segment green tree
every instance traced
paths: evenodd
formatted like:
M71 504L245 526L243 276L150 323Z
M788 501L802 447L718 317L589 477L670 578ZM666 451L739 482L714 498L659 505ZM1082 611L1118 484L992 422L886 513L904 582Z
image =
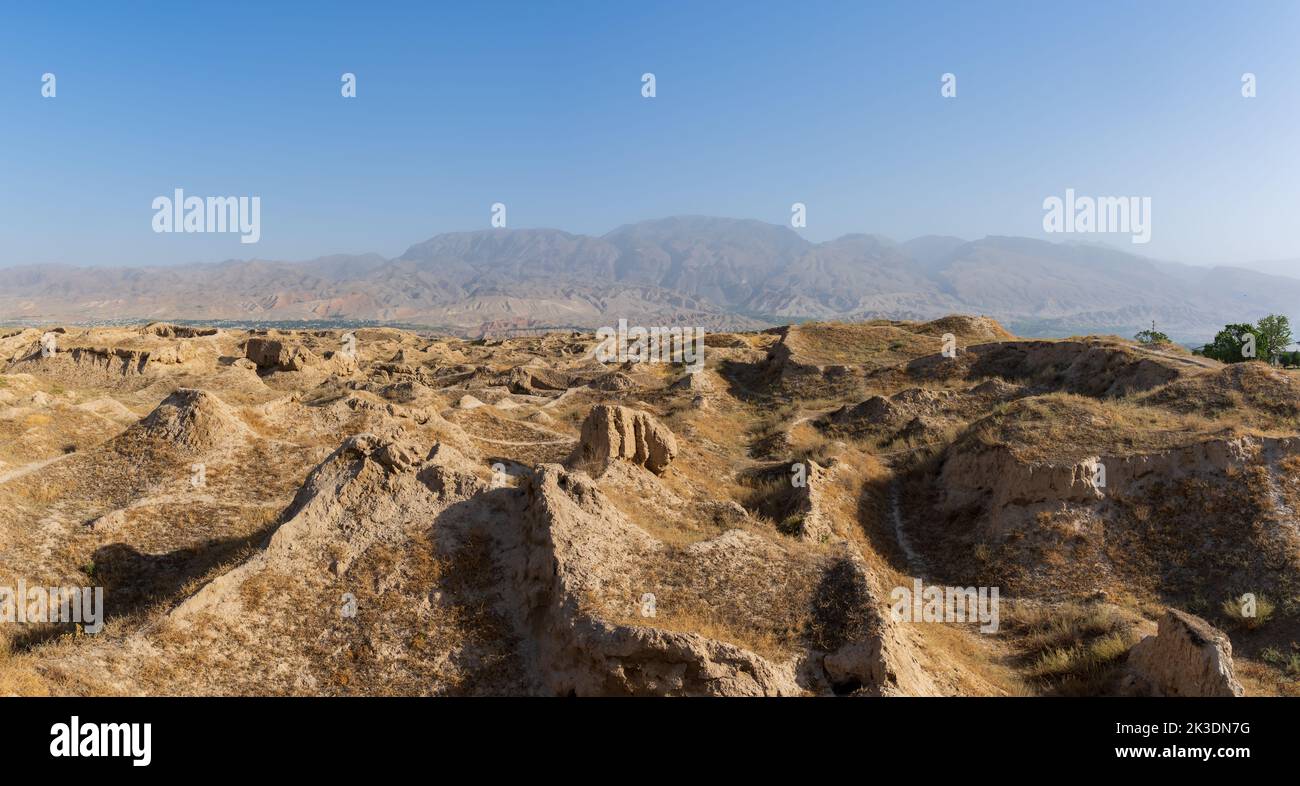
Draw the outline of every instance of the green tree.
M1271 362L1273 358L1283 352L1288 345L1292 343L1292 337L1288 317L1272 314L1258 320L1255 330L1258 337L1258 358Z
M1203 348L1203 355L1227 363L1233 363L1260 358L1261 340L1256 328L1251 324L1229 324L1217 334L1213 342Z
M1141 344L1148 345L1167 344L1172 342L1169 336L1152 328L1153 329L1139 331L1134 338Z

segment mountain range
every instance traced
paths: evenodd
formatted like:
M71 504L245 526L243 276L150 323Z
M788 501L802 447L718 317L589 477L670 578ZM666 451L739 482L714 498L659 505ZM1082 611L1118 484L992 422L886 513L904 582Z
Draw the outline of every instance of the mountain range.
M303 262L252 260L150 267L23 266L0 269L0 323L103 323L128 320L235 322L346 321L417 325L467 334L541 326L597 327L626 318L633 324L692 324L714 329L747 329L806 320L929 319L952 313L978 313L997 318L1019 334L1046 336L1103 333L1129 335L1152 324L1179 341L1207 341L1226 322L1253 321L1268 313L1300 314L1300 280L1232 267L1206 268L1154 260L1099 245L996 236L970 241L948 236L926 236L900 243L877 235L853 234L822 243L811 243L789 228L753 220L682 216L624 225L598 237L548 229L497 229L442 234L414 245L392 260L377 254L334 255Z

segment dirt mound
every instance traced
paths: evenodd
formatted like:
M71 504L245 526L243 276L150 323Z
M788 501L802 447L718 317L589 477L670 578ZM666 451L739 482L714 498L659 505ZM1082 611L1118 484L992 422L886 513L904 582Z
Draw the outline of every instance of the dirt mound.
M769 350L769 362L784 375L819 374L838 366L882 367L941 350L939 338L919 334L907 329L908 323L874 323L856 324L834 323L806 323L780 329L780 338Z
M144 388L162 375L184 372L215 358L202 357L193 343L186 340L166 339L132 330L114 330L107 333L57 334L54 344L43 351L38 334L33 341L18 348L7 369L11 372L28 372L70 386L85 387L93 385L124 390Z
M254 337L246 342L245 357L263 369L275 369L291 371L300 371L319 362L319 358L306 347L288 344L284 341Z
M402 404L410 404L420 402L427 403L432 396L431 389L417 381L407 379L384 386L377 391L378 395L385 399Z
M548 464L525 476L523 489L494 488L484 468L442 444L425 453L412 442L359 435L347 440L311 472L264 547L237 567L221 574L151 626L114 641L98 639L48 659L42 668L67 684L92 692L127 683L137 692L171 694L329 694L758 695L935 693L913 656L910 638L879 614L879 586L863 564L846 554L814 554L737 529L691 546L665 545L630 522L587 477Z
M637 382L629 375L622 371L611 371L597 377L588 383L590 388L605 392L627 392L637 389Z
M338 349L314 351L305 343L296 342L286 339L252 336L244 344L245 357L263 371L300 372L311 370L327 373L338 373L347 374L357 370L358 364L355 355Z
M670 385L669 389L675 391L682 391L696 393L708 393L713 391L713 384L709 381L704 372L700 371L695 373L687 373Z
M1184 602L1260 591L1288 596L1300 589L1300 536L1290 522L1300 495L1300 440L1243 436L1208 438L1151 452L1120 451L1057 459L1033 458L1004 446L964 439L949 448L930 480L916 479L902 506L918 512L907 520L932 564L946 566L953 580L977 578L1037 597L1082 597L1099 590Z
M151 335L167 338L193 338L218 335L219 329L215 328L206 328L174 325L169 323L155 322L141 328L142 334Z
M755 486L766 492L752 499L751 504L755 511L776 523L778 531L805 541L824 542L830 538L832 531L830 514L825 510L824 489L832 472L809 459L803 463L796 483L791 476L791 468L783 464L757 473Z
M922 415L936 416L951 408L952 403L960 394L950 390L935 390L914 388L889 396L874 396L857 405L842 407L829 415L831 422L844 425L875 426L889 426Z
M704 338L704 342L705 346L711 348L734 349L748 349L752 346L744 336L731 333L707 333Z
M1032 387L1040 392L1066 392L1098 397L1119 397L1152 389L1201 370L1170 357L1141 352L1129 344L1109 339L1087 338L1056 341L1021 341L986 343L968 347L951 358L936 354L914 360L905 366L905 372L911 379L935 381L959 379L977 381L992 377Z
M96 414L118 423L129 425L136 422L139 418L132 411L115 399L103 397L75 405L78 409Z
M513 393L528 394L540 394L562 392L573 386L571 378L566 374L542 367L519 366L511 369L505 384Z
M250 429L234 410L215 395L203 390L182 388L169 396L138 424L139 432L149 438L164 441L193 452L200 452L219 449L243 442L250 437Z
M1213 418L1226 417L1242 419L1262 425L1296 425L1296 419L1300 417L1300 386L1291 375L1260 362L1245 362L1225 365L1219 371L1178 379L1144 396L1141 402L1182 413L1195 413Z
M466 394L461 397L457 403L457 408L463 410L474 409L480 407L486 406L485 403L472 395Z
M988 381L966 389L909 388L888 396L876 395L856 405L845 405L816 421L817 426L832 433L849 435L860 438L873 438L888 443L899 441L918 443L929 442L944 435L950 429L954 429L990 411L999 404L1013 399L1021 394L1022 388L997 380Z
M516 638L502 606L501 568L495 561L489 504L465 504L488 488L480 469L446 446L436 446L427 454L411 443L360 435L346 441L311 473L264 548L242 564L216 578L166 616L155 631L139 634L103 653L105 679L122 674L160 693L350 694L529 693L526 672L515 650ZM174 665L198 657L207 665L201 672Z
M687 695L1111 693L1121 689L1125 657L1165 607L1189 609L1232 632L1238 676L1251 694L1294 691L1283 649L1296 638L1295 598L1300 597L1300 405L1288 372L1253 363L1231 365L1109 337L1014 341L991 319L949 317L931 322L818 323L708 338L710 365L692 377L660 364L600 365L590 334L466 341L393 330L191 330L165 325L13 331L0 336L0 380L0 572L47 583L103 584L110 622L102 635L26 639L0 657L0 686L16 663L31 664L54 693ZM890 593L921 578L929 586L1000 588L1007 613L1005 634L962 622L913 623L892 619ZM1163 642L1134 692L1204 692L1190 633ZM1236 618L1227 599L1258 596L1260 620ZM940 354L944 332L958 337L956 358ZM41 337L50 332L58 349L42 358Z
M40 343L43 332L32 328L27 328L22 330L0 334L0 369L4 368L11 362L34 355L40 356Z
M982 318L949 318L929 323L878 321L854 324L832 323L810 323L774 329L778 339L768 347L764 368L766 380L782 395L811 398L851 395L865 386L887 392L921 384L942 383L956 378L979 382L981 377L961 364L942 356L944 333L953 332L956 336L958 357L974 344L1011 338L996 322Z
M915 332L925 335L941 337L945 334L952 334L961 346L967 346L982 343L1012 340L1016 337L995 320L987 317L959 315L951 315L927 322L918 324L910 328Z
M588 695L780 695L862 691L869 694L934 693L934 687L915 665L904 636L879 614L871 599L881 595L866 567L846 556L814 556L737 529L683 548L665 545L634 525L586 477L543 465L527 485L526 525L533 554L524 579L533 588L534 628L555 632L538 643L542 668L552 692ZM692 629L709 628L708 637Z

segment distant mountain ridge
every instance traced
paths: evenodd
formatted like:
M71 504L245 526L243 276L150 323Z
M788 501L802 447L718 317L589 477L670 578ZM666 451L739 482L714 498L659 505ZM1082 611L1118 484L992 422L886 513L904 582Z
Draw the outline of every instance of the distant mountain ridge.
M995 236L973 241L930 235L900 243L876 235L852 234L822 243L811 243L789 228L753 220L681 216L623 225L599 237L548 229L496 229L442 234L416 244L391 260L375 254L329 256L305 262L237 261L168 267L98 268L35 266L0 269L0 322L92 322L132 319L280 321L299 320L373 320L475 333L487 325L596 327L623 317L644 324L696 324L715 329L742 329L789 321L876 318L928 319L951 313L977 313L995 317L1018 332L1039 336L1099 332L1129 334L1155 320L1159 328L1179 340L1205 341L1226 322L1253 321L1270 312L1297 316L1300 281L1240 268L1201 268L1152 260L1100 246Z

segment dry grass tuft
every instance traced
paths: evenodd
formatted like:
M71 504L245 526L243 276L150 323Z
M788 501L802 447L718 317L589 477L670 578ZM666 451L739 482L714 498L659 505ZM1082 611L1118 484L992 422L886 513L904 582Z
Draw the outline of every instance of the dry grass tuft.
M1026 674L1040 692L1059 695L1099 695L1109 692L1130 648L1138 639L1134 617L1113 606L1069 603L1054 605L1022 603L1008 604L1004 632L1012 641Z

